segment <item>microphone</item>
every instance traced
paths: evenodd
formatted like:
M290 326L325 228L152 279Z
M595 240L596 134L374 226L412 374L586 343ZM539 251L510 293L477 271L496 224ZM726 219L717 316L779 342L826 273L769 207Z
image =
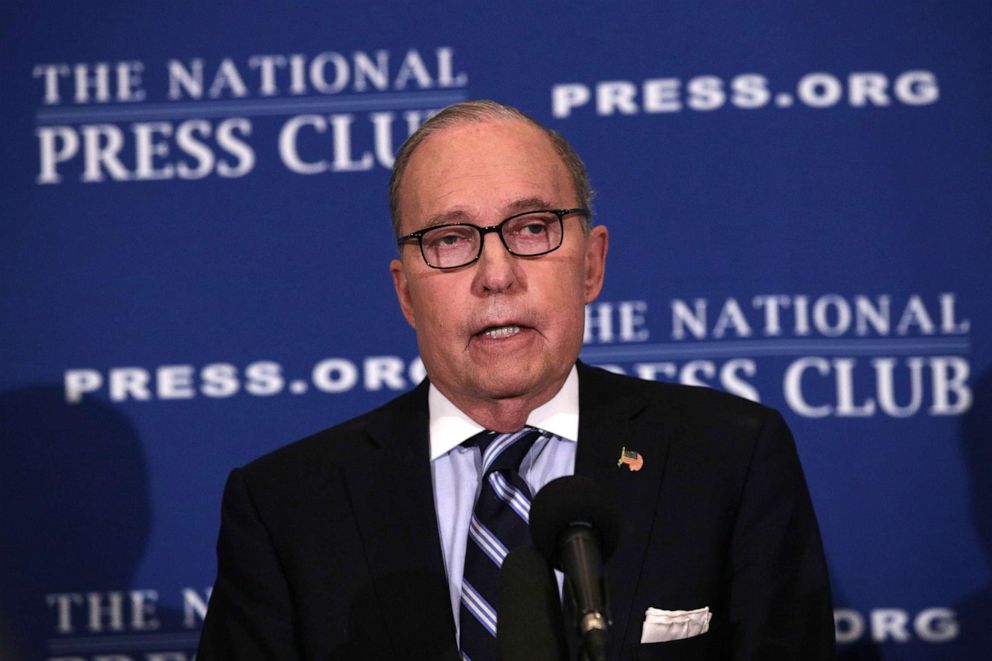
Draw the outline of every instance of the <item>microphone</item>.
M615 550L620 534L620 509L607 493L592 480L579 476L566 476L551 481L540 490L532 503L530 514L530 529L535 544L551 565L564 572L573 596L577 615L577 626L587 658L591 661L606 661L606 647L610 622L607 608L605 583L602 571L603 564Z
M496 641L497 659L501 661L567 661L568 654L557 584L554 574L544 557L533 547L520 547L510 552L505 558L501 567L500 576Z

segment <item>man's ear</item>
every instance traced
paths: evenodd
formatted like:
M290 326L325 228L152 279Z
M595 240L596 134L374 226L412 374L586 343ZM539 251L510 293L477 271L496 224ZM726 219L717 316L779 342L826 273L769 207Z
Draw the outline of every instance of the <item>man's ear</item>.
M404 316L410 325L415 329L416 327L415 319L411 302L408 281L402 261L398 259L392 259L389 265L398 301Z
M599 225L592 228L586 238L585 266L584 275L584 287L585 303L588 304L595 300L601 291L605 274L605 265L608 248L608 232L605 226Z

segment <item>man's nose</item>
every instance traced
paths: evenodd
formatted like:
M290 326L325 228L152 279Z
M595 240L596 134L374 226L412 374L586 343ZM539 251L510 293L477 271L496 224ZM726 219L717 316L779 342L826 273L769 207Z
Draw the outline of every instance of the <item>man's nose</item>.
M512 288L519 280L519 260L511 255L496 232L492 232L482 237L482 251L477 265L475 283L476 287L480 293L487 293L502 292Z

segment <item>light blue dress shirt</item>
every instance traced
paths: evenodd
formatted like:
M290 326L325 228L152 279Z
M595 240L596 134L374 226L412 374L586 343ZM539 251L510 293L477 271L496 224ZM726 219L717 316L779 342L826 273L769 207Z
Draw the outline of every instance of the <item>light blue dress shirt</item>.
M484 429L458 409L432 384L429 389L428 399L430 420L430 453L435 505L455 625L458 633L461 588L468 532L473 509L481 487L481 455L478 448L464 448L460 444ZM526 424L552 433L555 437L539 439L521 463L521 474L534 495L548 482L556 478L574 473L577 443L579 407L577 370L574 365L562 388L553 399L530 413Z

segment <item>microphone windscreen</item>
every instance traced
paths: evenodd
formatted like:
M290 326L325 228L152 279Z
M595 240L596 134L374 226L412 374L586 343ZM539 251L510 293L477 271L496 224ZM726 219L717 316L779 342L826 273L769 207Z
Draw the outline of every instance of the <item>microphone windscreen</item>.
M558 586L553 572L544 557L534 547L521 547L512 551L505 557L500 572L497 630L496 638L498 659L505 661L566 661L568 657Z
M558 539L563 532L574 525L585 525L595 530L600 538L602 558L604 562L613 554L620 536L621 518L619 507L609 494L594 481L586 477L573 475L558 478L548 483L541 489L533 500L529 516L531 536L536 546L554 567L561 569L561 563L558 557Z

